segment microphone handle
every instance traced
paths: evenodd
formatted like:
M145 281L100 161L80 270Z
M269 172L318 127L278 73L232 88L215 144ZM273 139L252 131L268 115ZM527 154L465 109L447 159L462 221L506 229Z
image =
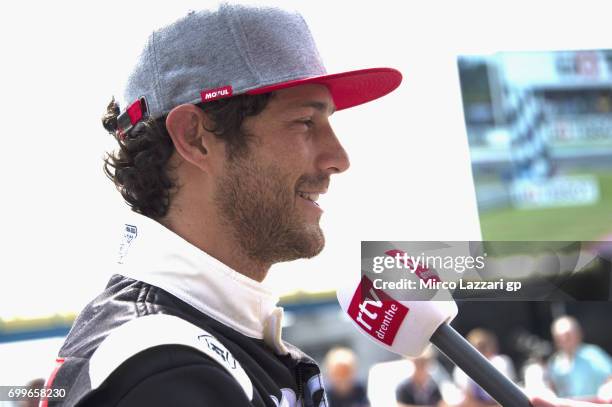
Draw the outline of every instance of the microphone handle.
M469 376L493 398L503 407L531 407L528 397L523 393L519 387L506 377L499 371L481 354L453 328L444 322L434 333L431 338L431 342Z

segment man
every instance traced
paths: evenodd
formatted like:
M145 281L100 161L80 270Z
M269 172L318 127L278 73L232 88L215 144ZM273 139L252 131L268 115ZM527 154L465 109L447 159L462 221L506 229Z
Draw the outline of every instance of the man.
M431 362L435 357L432 347L428 347L424 353L420 356L412 359L414 369L410 377L400 383L396 389L396 399L398 407L425 406L436 406L441 404L442 398L438 384L433 379L430 373Z
M499 354L498 340L496 335L491 331L481 328L475 328L470 331L467 336L467 340L498 370L511 381L515 381L516 376L514 367L512 361L507 355ZM463 392L465 396L464 406L479 407L492 405L496 405L496 401L458 367L454 367L453 376L455 383Z
M325 367L326 375L329 381L326 390L328 400L330 407L368 407L370 404L367 398L367 393L365 387L356 379L358 365L356 355L351 349L344 347L334 347L326 354L324 363Z
M103 120L104 127L119 140L119 151L107 157L105 170L134 212L125 223L117 270L104 291L81 312L59 354L58 366L46 384L68 389L65 399L43 401L43 405L114 406L325 406L326 402L318 367L312 359L281 339L282 309L275 306L277 299L261 283L273 263L315 256L324 248L324 236L318 224L323 211L315 201L329 189L330 177L349 168L348 156L330 126L329 117L334 112L381 97L399 86L402 74L392 69L382 68L327 75L305 22L298 14L274 8L224 5L215 10L194 12L152 33L124 88L127 106L122 110L113 99Z
M593 397L597 395L600 387L608 380L612 379L612 360L608 354L596 345L582 343L582 331L580 325L576 319L570 316L562 316L554 321L551 327L551 331L557 352L549 359L548 372L554 390L559 397Z

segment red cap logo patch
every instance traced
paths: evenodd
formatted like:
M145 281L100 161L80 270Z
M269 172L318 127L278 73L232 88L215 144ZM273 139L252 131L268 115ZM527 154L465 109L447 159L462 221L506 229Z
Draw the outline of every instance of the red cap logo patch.
M201 91L201 98L202 102L208 102L219 99L224 98L231 97L233 93L232 90L232 86L229 85L227 86Z

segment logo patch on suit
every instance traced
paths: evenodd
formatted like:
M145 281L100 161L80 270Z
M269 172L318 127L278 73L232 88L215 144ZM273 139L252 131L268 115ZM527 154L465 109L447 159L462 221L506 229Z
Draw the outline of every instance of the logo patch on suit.
M119 256L118 263L122 264L125 257L127 253L132 241L136 238L138 234L137 231L137 227L133 225L125 224L124 226L122 239L119 248Z
M231 369L236 369L237 363L235 359L231 353L219 342L211 335L206 334L204 335L199 335L198 338L200 340L204 340L211 351L219 357L221 361L227 365Z

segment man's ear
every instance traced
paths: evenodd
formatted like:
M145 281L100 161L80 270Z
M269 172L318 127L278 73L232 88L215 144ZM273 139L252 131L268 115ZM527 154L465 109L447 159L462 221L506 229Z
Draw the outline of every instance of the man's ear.
M210 157L211 149L215 148L210 144L215 142L215 136L206 130L206 122L208 119L204 112L198 107L192 104L182 104L172 109L168 114L166 120L166 127L171 138L178 153L182 158L204 171L209 172L211 168Z

